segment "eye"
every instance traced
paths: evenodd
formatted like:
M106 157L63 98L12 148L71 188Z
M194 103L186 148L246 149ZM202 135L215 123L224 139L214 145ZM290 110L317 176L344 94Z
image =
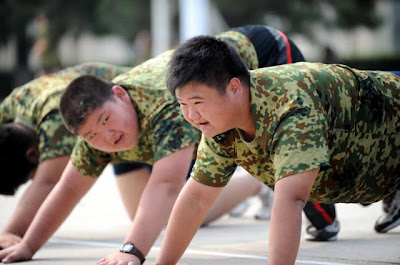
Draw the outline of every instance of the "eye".
M104 119L102 124L105 125L107 124L109 117L109 116Z
M197 105L203 103L201 102L196 102L193 104Z

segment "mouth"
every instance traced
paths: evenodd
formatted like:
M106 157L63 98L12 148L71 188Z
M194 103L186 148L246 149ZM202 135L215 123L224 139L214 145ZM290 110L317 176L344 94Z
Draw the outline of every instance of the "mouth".
M118 138L114 141L114 145L116 145L122 141L123 135L124 134L120 134Z
M200 123L196 123L196 127L200 130L206 130L208 128L209 124L209 122L198 122Z

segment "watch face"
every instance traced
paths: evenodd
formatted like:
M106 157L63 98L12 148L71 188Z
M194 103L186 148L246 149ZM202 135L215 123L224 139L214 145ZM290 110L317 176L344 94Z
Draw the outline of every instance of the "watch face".
M130 252L133 248L133 245L128 243L129 244L124 244L122 248L122 251L126 252Z

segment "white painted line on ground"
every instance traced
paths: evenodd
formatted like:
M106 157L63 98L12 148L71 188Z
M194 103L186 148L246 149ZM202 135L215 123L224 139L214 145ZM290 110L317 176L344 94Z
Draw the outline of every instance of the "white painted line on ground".
M79 240L69 239L51 238L48 242L55 243L68 244L89 246L98 247L106 247L115 248L119 249L120 243L103 242L99 241ZM268 257L263 256L238 254L221 252L210 251L194 250L189 248L184 252L186 253L203 255L207 255L223 257L241 258L245 259L262 260L268 260ZM320 261L304 260L300 260L296 259L296 262L305 264L322 265L353 265L355 264L346 263L326 262ZM159 251L161 247L152 247L152 250Z

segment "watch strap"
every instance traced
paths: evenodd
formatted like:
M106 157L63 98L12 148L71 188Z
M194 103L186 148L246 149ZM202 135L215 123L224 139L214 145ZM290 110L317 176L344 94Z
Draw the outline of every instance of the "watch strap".
M125 253L131 254L135 256L140 260L141 264L142 264L145 262L145 258L143 254L133 243L129 242L123 244L120 250L120 252ZM131 249L130 251L123 250L125 245L130 245Z

